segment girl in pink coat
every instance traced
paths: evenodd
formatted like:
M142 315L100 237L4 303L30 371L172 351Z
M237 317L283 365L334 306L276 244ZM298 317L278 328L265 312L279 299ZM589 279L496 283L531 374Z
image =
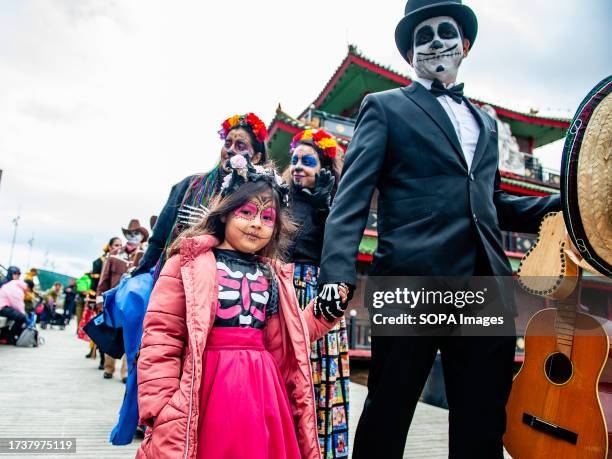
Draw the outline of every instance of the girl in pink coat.
M138 393L141 422L149 427L137 454L141 458L186 458L209 459L320 458L316 427L315 405L309 358L310 343L323 335L336 324L315 316L312 303L301 313L293 288L293 267L277 261L287 246L292 228L285 207L288 188L272 170L253 165L241 155L231 159L232 171L223 182L220 199L202 223L189 230L170 247L170 256L152 293L144 323L144 330L138 364ZM347 290L342 290L341 299L345 302Z

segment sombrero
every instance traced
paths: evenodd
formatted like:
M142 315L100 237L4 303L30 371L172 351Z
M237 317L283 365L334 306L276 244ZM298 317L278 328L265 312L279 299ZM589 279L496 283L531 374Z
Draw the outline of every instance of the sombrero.
M561 175L562 179L561 192L564 219L570 238L584 259L600 273L612 278L612 86L612 75L596 85L580 105L573 119L566 137L563 154Z

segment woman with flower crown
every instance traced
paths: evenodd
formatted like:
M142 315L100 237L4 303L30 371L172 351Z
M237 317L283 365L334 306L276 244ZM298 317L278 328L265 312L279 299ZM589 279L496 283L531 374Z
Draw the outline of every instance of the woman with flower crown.
M251 165L247 157L236 155L229 160L230 173L223 180L220 194L203 221L182 234L171 246L168 259L152 292L146 315L138 365L138 399L141 421L150 427L137 453L138 458L181 457L195 459L320 459L309 358L309 344L324 334L337 323L316 315L314 301L303 311L299 307L293 286L292 266L283 264L282 260L294 228L287 211L288 187L273 170ZM348 287L342 286L339 294L346 302Z
M326 221L340 175L337 141L323 129L307 129L297 134L293 139L290 152L291 156L290 164L285 176L290 183L290 206L293 220L300 228L290 249L290 260L295 263L293 284L301 307L305 308L318 292L317 280ZM317 409L317 425L322 459L348 457L349 364L347 331L345 322L343 318L331 331L311 345L311 361Z
M223 142L218 165L208 173L189 176L173 186L167 201L158 217L145 254L139 267L132 275L138 275L149 271L152 267L156 266L156 278L166 260L165 252L181 231L197 223L203 218L205 210L219 193L223 177L227 174L227 162L232 156L241 155L249 158L252 164L266 164L267 158L266 144L268 133L264 123L255 113L247 113L242 115L236 114L223 121L219 134Z

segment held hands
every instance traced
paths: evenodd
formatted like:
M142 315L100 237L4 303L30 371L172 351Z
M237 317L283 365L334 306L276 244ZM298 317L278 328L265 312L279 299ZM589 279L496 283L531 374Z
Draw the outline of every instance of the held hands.
M321 286L318 296L315 300L314 310L314 314L318 319L321 315L328 321L333 322L334 320L343 316L345 311L352 296L354 288L344 283L329 283Z
M317 209L329 209L331 201L331 193L335 182L335 178L328 169L322 169L315 177L315 184L313 189L307 188L303 188L302 190L310 199Z

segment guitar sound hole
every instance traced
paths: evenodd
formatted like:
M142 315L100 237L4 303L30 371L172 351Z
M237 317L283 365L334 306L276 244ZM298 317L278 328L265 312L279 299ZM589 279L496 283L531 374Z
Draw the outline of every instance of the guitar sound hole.
M565 384L571 377L573 373L573 368L571 360L568 357L561 353L554 353L547 358L545 364L545 372L550 381L556 384Z

